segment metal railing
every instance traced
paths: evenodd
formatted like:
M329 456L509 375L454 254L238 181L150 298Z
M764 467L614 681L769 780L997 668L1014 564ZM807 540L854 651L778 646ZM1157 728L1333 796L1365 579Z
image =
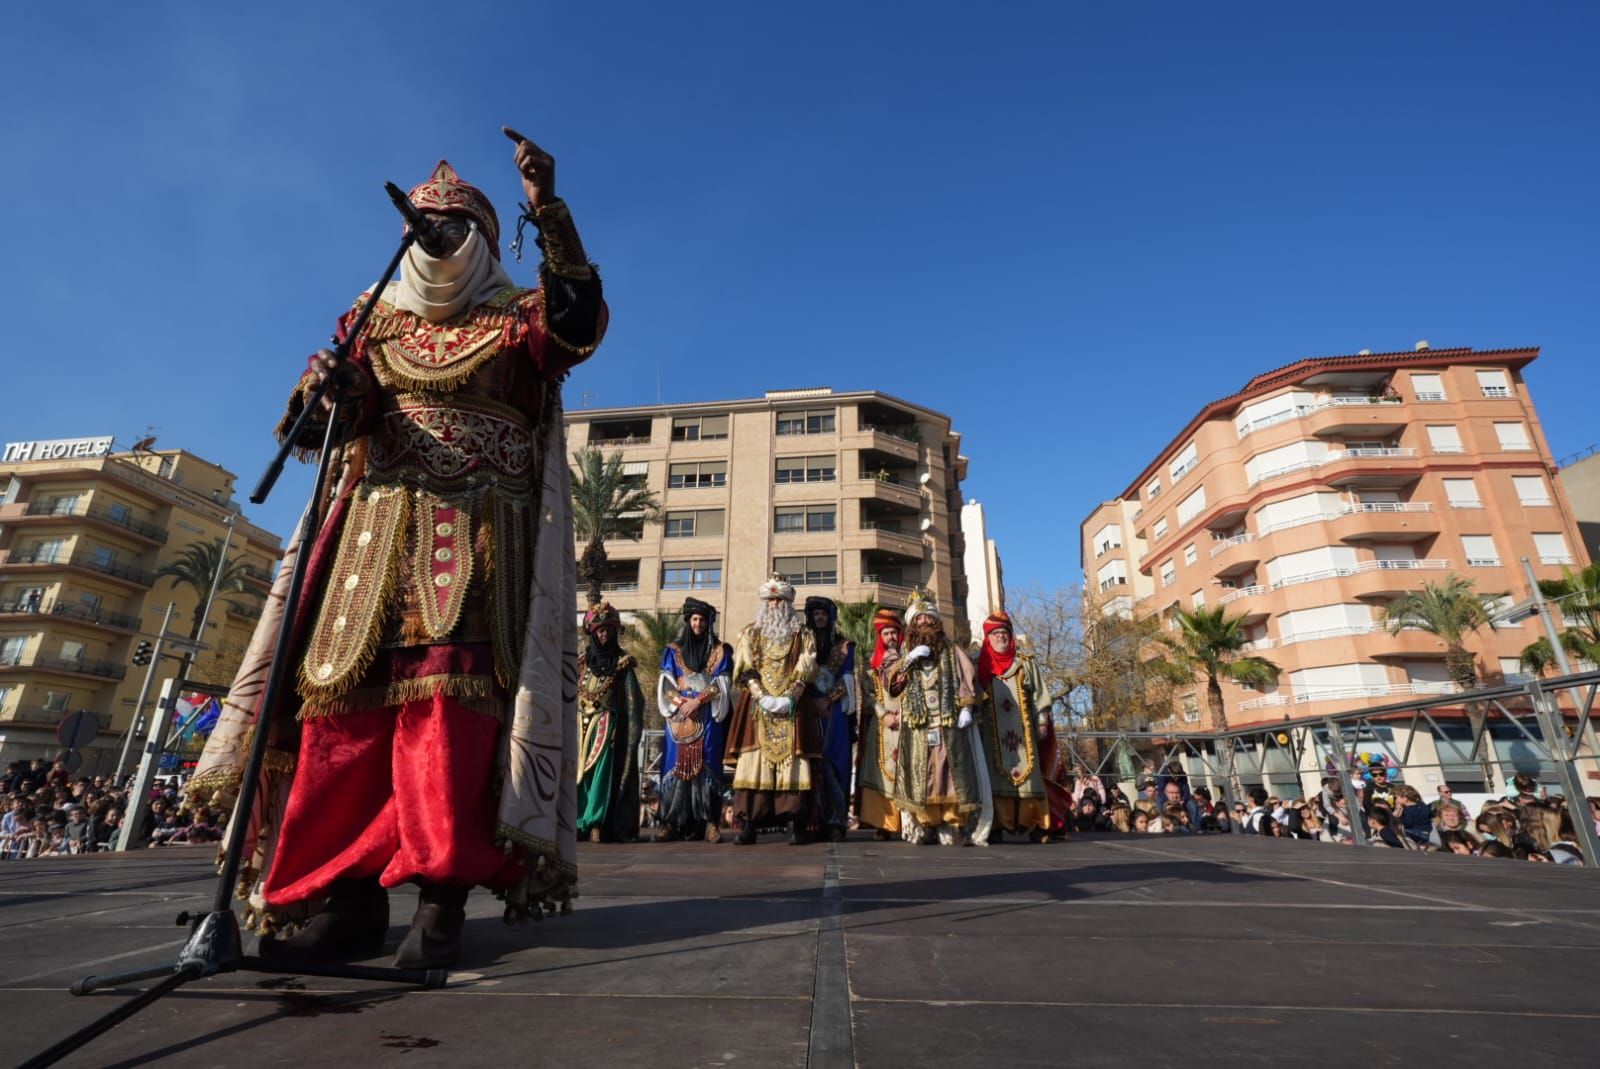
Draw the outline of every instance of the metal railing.
M1112 731L1076 730L1071 721L1057 731L1072 774L1103 780L1127 780L1141 763L1149 776L1177 761L1192 783L1203 781L1230 807L1246 784L1289 797L1314 797L1327 776L1338 780L1337 795L1348 794L1351 772L1367 767L1362 757L1379 757L1392 773L1422 791L1430 784L1481 784L1483 796L1506 795L1515 775L1529 775L1565 800L1587 865L1600 865L1600 839L1585 803L1587 777L1600 772L1600 746L1594 712L1600 689L1600 671L1587 671L1454 693L1417 696L1414 700L1361 709L1264 722L1217 732L1181 731L1164 728ZM1362 845L1367 841L1366 825L1359 820L1348 822L1349 836Z
M1446 682L1412 681L1414 682L1323 687L1313 687L1265 696L1243 702L1238 706L1241 711L1284 705L1378 697L1449 694L1459 693L1461 688L1457 684Z
M127 667L119 662L83 659L37 656L26 659L19 653L0 659L0 667L32 668L66 672L112 679L123 679L126 675Z
M1383 405L1398 405L1404 402L1396 396L1354 395L1322 395L1309 405L1296 405L1289 409L1248 422L1236 422L1237 437L1241 439L1257 431L1286 422L1305 417L1317 411L1332 407Z
M118 526L149 539L165 544L168 539L168 531L156 524L135 520L131 516L101 505L87 502L74 502L69 506L53 503L30 503L24 513L25 516L54 516L91 518Z
M1214 541L1210 551L1210 556L1214 557L1232 546L1247 543L1254 540L1255 536L1247 532L1219 541Z
M147 570L110 561L83 553L64 554L58 551L47 551L36 549L20 553L11 552L0 563L13 565L28 564L56 565L87 569L117 578L125 579L143 586L151 586L154 581L154 574Z

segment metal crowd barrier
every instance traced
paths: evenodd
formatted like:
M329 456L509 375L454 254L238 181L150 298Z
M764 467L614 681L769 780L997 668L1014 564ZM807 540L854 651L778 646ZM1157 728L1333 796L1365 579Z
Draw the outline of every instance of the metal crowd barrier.
M1504 795L1515 775L1528 774L1564 798L1587 866L1600 865L1600 842L1585 797L1600 794L1600 753L1594 714L1600 671L1585 672L1333 714L1291 718L1218 732L1158 728L1114 731L1074 730L1070 724L1057 732L1076 776L1123 780L1130 755L1142 764L1153 761L1157 772L1179 761L1191 783L1201 779L1231 810L1240 785L1261 786L1271 793L1312 797L1320 790L1323 776L1338 776L1347 792L1351 773L1369 753L1388 758L1385 763L1428 800L1428 785L1480 786L1463 794ZM1366 842L1362 820L1349 821L1356 843Z

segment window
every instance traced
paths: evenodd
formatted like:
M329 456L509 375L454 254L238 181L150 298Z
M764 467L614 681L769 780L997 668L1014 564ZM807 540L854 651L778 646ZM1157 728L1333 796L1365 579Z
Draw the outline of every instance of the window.
M695 561L665 561L662 566L662 590L703 589L718 589L721 584L722 562L715 560Z
M723 534L725 529L725 510L719 509L710 510L670 511L665 514L664 538L686 538L719 536Z
M1166 561L1161 568L1161 576L1162 586L1165 587L1172 585L1176 579L1176 568L1175 563L1171 561Z
M158 472L158 477L163 478L171 478L174 468L174 457L169 455L162 458Z
M776 433L781 436L792 435L833 433L836 429L835 411L831 409L782 412L778 413Z
M1495 422L1494 427L1501 449L1507 451L1516 451L1529 450L1533 448L1524 425L1519 422Z
M674 441L719 440L729 438L729 416L725 415L676 417L672 420L671 438Z
M1096 548L1096 557L1102 556L1111 550L1121 548L1122 544L1120 526L1116 524L1107 524L1100 529L1094 537L1093 543Z
M1191 543L1184 548L1183 554L1185 565L1191 565L1195 564L1198 558L1197 548L1194 543Z
M1461 535L1468 566L1476 567L1492 567L1500 565L1500 559L1492 536L1484 535Z
M1175 484L1198 465L1198 454L1197 445L1191 441L1173 460L1169 466L1169 472L1172 482Z
M1198 610L1204 607L1206 602L1204 589L1194 591L1192 595L1192 605L1194 610Z
M668 489L679 489L721 487L726 485L727 469L727 461L706 461L697 463L674 463L669 466Z
M79 596L79 604L85 613L97 618L102 606L102 596L95 594L82 592Z
M76 663L82 665L86 656L86 648L84 643L71 640L67 640L62 642L60 658L64 661Z
M1177 518L1180 526L1188 523L1204 509L1207 502L1205 489L1202 485L1180 503L1177 510Z
M53 563L63 559L65 540L57 538L38 542L27 556L31 557L32 561L42 563Z
M10 694L14 688L7 686L0 686L0 712L4 711L8 704Z
M1510 398L1511 394L1506 374L1503 370L1480 370L1475 373L1482 395L1487 398Z
M1327 459L1330 448L1327 442L1319 440L1296 442L1256 454L1246 461L1245 470L1249 486L1266 480L1319 466Z
M1153 499L1159 496L1162 489L1160 479L1155 479L1145 486L1145 498L1148 500Z
M1448 501L1451 507L1457 509L1482 509L1483 505L1478 495L1474 480L1470 478L1446 478L1442 480Z
M1198 697L1192 693L1181 695L1180 701L1184 722L1197 722L1200 718L1200 713Z
M823 482L835 481L836 476L836 456L812 456L778 458L776 462L775 482L780 483Z
M1101 592L1107 592L1115 587L1127 585L1126 561L1119 559L1108 562L1096 572L1097 583Z
M1156 521L1153 530L1154 538L1158 540L1165 537L1168 532L1168 522L1166 518L1162 517Z
M116 523L123 525L129 524L132 519L132 512L129 506L120 502L115 502L107 506L106 513L109 519Z
M1548 506L1552 504L1545 482L1541 476L1512 476L1512 482L1520 503L1524 506Z
M1511 620L1511 611L1516 602L1512 595L1483 596L1484 608L1489 617L1491 627L1499 629L1521 630L1522 620Z
M808 506L782 507L775 510L774 533L830 532L836 530L836 505Z
M21 663L27 640L26 636L14 636L0 639L0 664L15 666Z
M43 708L50 712L66 712L70 697L70 692L47 691L43 703Z
M95 566L104 570L110 570L115 566L117 557L116 551L107 547L96 547L92 554L92 559Z
M1427 433L1431 449L1436 454L1458 454L1464 452L1459 432L1456 426L1448 424L1442 425L1427 425Z
M1533 538L1540 562L1544 564L1570 564L1574 562L1562 533L1534 533Z
M1415 373L1410 376L1415 400L1422 402L1435 402L1447 400L1442 381L1442 377L1437 374L1427 374Z
M1501 674L1507 684L1526 683L1531 677L1523 671L1519 658L1513 657L1498 657Z
M647 461L626 461L623 466L622 474L626 483L629 487L643 487L647 484L649 465Z
M57 496L48 501L44 510L49 514L61 516L75 514L79 501L79 495L74 495Z
M795 586L817 586L836 585L838 580L836 555L804 556L776 557L773 561L773 571Z

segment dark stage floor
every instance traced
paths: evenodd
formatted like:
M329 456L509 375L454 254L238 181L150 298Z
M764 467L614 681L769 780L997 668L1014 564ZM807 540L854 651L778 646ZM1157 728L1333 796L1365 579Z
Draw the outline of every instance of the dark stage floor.
M238 973L192 984L67 1059L65 1065L251 1066L255 1065L871 1067L1180 1066L1586 1066L1600 1063L1600 1013L1594 980L1600 967L1600 872L1572 868L1244 838L1084 837L1065 844L955 849L879 844L862 837L838 846L676 844L582 847L583 896L573 916L513 930L501 924L491 896L473 895L465 971L439 992ZM114 991L75 999L64 988L77 975L112 972L171 957L183 937L171 918L210 903L209 853L169 851L0 864L0 1060L13 1065L124 998ZM391 945L399 939L415 898L396 894Z

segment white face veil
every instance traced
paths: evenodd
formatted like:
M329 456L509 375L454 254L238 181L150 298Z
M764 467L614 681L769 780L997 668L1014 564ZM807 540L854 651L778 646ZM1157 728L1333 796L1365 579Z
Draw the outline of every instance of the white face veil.
M468 236L459 249L444 257L432 257L414 242L404 255L402 279L390 283L383 298L397 308L414 313L433 323L441 322L488 300L501 290L514 284L480 232L474 220Z

